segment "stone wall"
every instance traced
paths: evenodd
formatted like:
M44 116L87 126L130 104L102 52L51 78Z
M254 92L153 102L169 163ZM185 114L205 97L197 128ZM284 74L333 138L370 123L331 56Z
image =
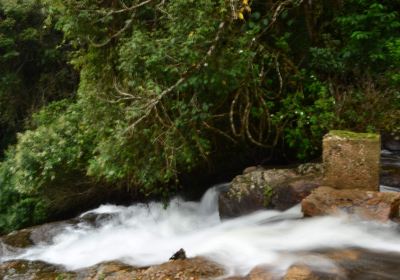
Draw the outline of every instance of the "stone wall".
M355 189L372 190L379 191L379 186L380 156L381 143L379 134L361 133L357 133L346 131L332 131L323 137L323 145L324 179L322 184L339 189Z

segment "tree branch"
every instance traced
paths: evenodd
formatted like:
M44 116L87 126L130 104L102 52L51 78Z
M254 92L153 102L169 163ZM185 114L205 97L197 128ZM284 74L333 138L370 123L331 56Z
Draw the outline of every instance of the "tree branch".
M209 48L205 56L191 69L182 74L181 78L173 85L163 91L155 98L145 105L145 112L124 131L124 134L132 130L142 121L150 115L153 110L163 98L163 97L167 95L176 89L180 85L185 81L186 81L189 76L188 74L192 71L196 71L203 67L208 58L212 55L220 38L220 36L225 25L225 22L220 22L218 29L212 44Z

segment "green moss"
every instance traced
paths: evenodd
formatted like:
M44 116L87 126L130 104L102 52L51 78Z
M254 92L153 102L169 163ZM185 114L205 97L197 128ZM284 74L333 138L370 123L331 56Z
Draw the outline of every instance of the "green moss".
M353 140L366 140L379 141L380 136L379 134L371 133L359 133L350 131L340 130L333 130L328 133L328 136L336 136Z
M270 206L272 199L272 198L274 194L273 188L270 186L266 185L264 188L263 195L264 193L264 207L266 207L266 208Z

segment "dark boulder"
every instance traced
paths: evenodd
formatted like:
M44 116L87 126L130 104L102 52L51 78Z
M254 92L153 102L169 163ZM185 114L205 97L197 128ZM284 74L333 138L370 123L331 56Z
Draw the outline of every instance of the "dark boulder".
M275 169L263 170L259 168L239 176L235 177L227 191L221 193L219 197L219 212L221 218L229 218L247 214L265 208L281 210L285 210L301 202L302 199L309 195L312 190L320 185L321 180L322 168L322 164L303 164L296 168L288 169Z
M182 248L179 250L171 256L169 260L182 260L187 259L185 250Z

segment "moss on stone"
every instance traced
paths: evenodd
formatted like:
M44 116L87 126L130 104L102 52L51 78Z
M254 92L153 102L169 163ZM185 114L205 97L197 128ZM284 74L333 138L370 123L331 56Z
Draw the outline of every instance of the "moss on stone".
M264 196L264 207L266 207L266 208L270 206L274 192L273 188L270 186L266 185L264 188L263 192Z
M362 140L379 141L380 137L380 135L375 133L359 133L350 131L342 130L332 130L326 135L329 136L336 136L352 140Z

